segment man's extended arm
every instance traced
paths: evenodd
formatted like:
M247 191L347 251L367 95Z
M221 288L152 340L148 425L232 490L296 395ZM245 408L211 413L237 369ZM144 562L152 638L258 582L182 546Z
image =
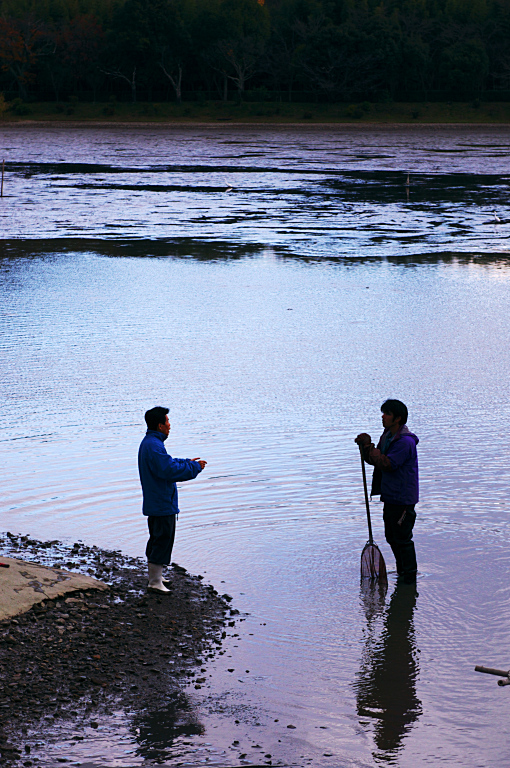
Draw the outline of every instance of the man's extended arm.
M163 446L156 446L151 450L149 460L151 469L156 476L174 482L184 481L193 479L203 470L202 460L179 459L171 457L166 451Z

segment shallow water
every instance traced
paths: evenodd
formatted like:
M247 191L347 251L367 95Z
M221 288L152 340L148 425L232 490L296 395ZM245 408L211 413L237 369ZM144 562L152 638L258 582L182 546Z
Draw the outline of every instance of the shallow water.
M489 766L508 764L504 688L472 670L477 663L507 668L510 624L507 489L509 484L508 405L510 271L508 265L508 131L504 129L357 130L221 128L4 129L8 195L0 204L4 240L0 242L2 412L0 416L3 528L42 538L76 539L141 555L146 538L135 462L145 409L158 402L171 407L170 454L207 458L208 468L196 481L182 485L175 560L230 594L246 618L228 639L227 652L209 665L208 687L189 692L203 731L175 736L155 714L114 715L78 744L57 724L39 758L47 766L59 756L85 764L128 767L159 759L173 765L267 763L302 766L442 765ZM359 591L359 557L367 535L359 459L353 438L358 431L381 432L379 405L386 396L398 396L410 406L410 426L420 437L421 495L415 536L420 570L418 595L391 582L386 596ZM395 566L383 538L379 503L372 503L375 533L391 570ZM404 184L411 171L409 203Z

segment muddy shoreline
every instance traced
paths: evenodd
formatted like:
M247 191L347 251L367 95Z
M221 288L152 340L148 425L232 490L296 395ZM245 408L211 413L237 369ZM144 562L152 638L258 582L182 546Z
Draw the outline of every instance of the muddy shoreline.
M51 119L13 119L2 122L2 127L56 128L63 127L76 129L93 128L143 129L148 128L176 129L189 128L213 128L217 130L219 126L233 127L237 130L242 129L252 130L256 128L264 128L274 130L298 129L351 131L353 129L364 131L380 130L384 131L401 129L408 130L480 130L492 129L508 131L510 121L479 122L473 121L440 120L427 122L412 121L408 122L394 119L343 121L326 120L308 121L261 121L228 119L228 121L194 120L121 120L109 121L97 119L67 120Z
M45 729L64 719L79 732L86 726L95 728L100 717L121 709L134 718L165 708L174 722L175 735L202 732L183 689L193 679L195 689L207 685L207 662L222 652L227 625L234 626L239 611L230 607L230 595L220 596L215 589L176 564L166 570L170 594L162 595L146 592L145 561L123 556L120 551L106 551L77 542L71 547L56 541L42 542L27 537L8 533L0 536L0 555L86 573L108 584L107 591L90 590L75 593L58 600L46 600L25 613L0 623L0 752L2 764L8 766L37 765L39 759L31 754L43 743Z

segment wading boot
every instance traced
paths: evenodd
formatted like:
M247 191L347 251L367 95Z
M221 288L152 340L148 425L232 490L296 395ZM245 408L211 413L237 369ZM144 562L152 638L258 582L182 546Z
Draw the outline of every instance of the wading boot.
M148 571L149 575L148 588L149 590L154 591L165 593L169 593L171 591L164 586L162 578L163 570L163 566L155 564L148 562Z
M416 585L417 579L417 573L415 572L413 573L404 573L398 576L397 581L400 583L409 584L407 585L412 584Z

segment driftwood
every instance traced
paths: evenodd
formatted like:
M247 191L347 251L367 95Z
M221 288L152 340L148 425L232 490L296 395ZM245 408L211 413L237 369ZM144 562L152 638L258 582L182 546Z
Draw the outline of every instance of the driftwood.
M501 670L478 665L475 667L475 671L494 675L499 676L505 679L499 680L497 685L502 686L510 685L510 670Z

